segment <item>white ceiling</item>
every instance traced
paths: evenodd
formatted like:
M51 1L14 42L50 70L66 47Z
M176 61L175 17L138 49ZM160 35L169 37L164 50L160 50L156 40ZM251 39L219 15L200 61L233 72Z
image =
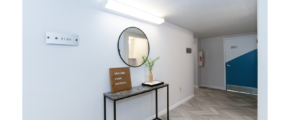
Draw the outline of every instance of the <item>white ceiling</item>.
M143 10L161 17L164 17L166 21L189 30L194 33L195 37L202 38L212 37L219 36L237 34L253 32L257 32L257 0L117 0Z
M257 32L257 0L117 0L136 7L143 10L165 18L165 22L166 21L192 31L194 33L195 37L202 38L212 37L219 36L237 34L248 33L253 32Z

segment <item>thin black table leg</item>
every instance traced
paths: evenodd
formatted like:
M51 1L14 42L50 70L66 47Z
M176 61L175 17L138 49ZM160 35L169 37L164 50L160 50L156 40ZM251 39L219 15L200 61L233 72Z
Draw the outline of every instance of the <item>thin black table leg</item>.
M156 88L156 119L158 119L158 92Z
M114 101L114 120L116 120L116 101Z
M104 120L106 120L106 97L104 95Z
M169 85L167 85L167 120L169 120Z

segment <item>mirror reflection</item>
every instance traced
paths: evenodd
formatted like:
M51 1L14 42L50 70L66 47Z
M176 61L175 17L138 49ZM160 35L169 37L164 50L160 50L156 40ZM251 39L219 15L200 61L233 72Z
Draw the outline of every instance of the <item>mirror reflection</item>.
M120 35L118 44L119 54L124 63L132 67L138 67L142 65L143 63L142 56L144 56L148 57L149 53L149 43L147 38L144 32L138 28L134 27L132 27L125 29Z

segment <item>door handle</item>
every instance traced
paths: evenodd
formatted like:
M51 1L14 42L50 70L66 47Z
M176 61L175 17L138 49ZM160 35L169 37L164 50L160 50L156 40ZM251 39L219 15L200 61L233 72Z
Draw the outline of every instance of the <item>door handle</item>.
M228 64L225 66L230 67L230 65Z

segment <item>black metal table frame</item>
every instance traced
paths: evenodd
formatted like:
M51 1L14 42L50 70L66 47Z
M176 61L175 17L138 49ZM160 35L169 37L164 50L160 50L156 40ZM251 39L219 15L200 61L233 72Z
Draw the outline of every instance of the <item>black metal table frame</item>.
M140 93L130 96L129 96L115 100L113 100L109 98L108 99L112 100L114 103L114 120L116 120L116 101L124 99L138 95L145 93L150 92L154 90L155 90L156 98L156 118L152 119L155 120L160 120L162 119L158 118L158 92L157 90L164 87L167 87L167 120L169 120L169 85L164 86L159 88L152 89L152 90ZM106 120L106 97L104 94L104 120Z

